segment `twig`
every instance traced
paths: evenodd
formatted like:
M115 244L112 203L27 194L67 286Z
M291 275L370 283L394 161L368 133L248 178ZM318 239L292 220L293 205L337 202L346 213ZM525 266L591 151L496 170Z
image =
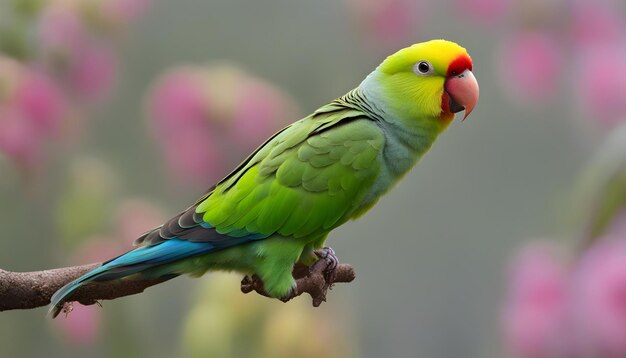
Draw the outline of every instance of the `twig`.
M87 272L101 265L100 263L31 272L13 272L0 269L0 311L19 309L30 309L48 305L51 297L58 289ZM165 281L172 277L138 280L120 280L104 282L91 282L82 286L71 295L71 300L86 305L96 304L100 300L108 300L143 292L147 288ZM316 263L310 275L307 267L295 267L294 276L297 280L298 288L296 296L307 291L312 296L314 306L318 306L325 298L326 291L336 282L351 282L354 278L354 272L351 266L343 264L338 266L332 279L327 281L324 276L325 265ZM262 287L257 292L263 294Z
M0 269L0 311L19 309L31 309L49 304L51 296L60 288L85 273L101 265L98 263L86 265L31 272L11 272ZM124 280L104 282L92 282L80 287L77 291L72 294L71 299L85 305L95 304L100 300L117 298L143 292L146 288L165 281L169 278L161 278L159 279L135 280Z

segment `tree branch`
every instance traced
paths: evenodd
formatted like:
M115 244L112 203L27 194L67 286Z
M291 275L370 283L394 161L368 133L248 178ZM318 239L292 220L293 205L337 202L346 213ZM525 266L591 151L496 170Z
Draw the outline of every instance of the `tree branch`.
M30 309L48 305L51 297L61 287L89 271L101 265L100 263L31 272L13 272L0 269L0 311L19 309ZM91 282L79 288L70 296L71 300L86 305L94 304L101 300L107 300L140 293L149 287L165 281L172 277L167 277L156 279L134 280L120 280L104 282ZM331 277L326 277L324 270L326 266L316 263L310 273L306 267L295 266L294 275L298 285L298 289L291 298L306 292L312 296L314 306L318 306L325 299L326 291L336 282L351 282L355 276L352 266L344 264L339 265ZM261 294L265 294L261 286L253 287L248 292L254 290Z
M51 296L61 287L89 271L101 265L100 263L32 272L11 272L0 269L0 311L19 309L31 309L49 304ZM71 295L71 300L86 305L90 305L104 299L113 299L143 292L146 288L165 281L169 278L161 278L160 279L130 280L99 282L91 282L82 286Z

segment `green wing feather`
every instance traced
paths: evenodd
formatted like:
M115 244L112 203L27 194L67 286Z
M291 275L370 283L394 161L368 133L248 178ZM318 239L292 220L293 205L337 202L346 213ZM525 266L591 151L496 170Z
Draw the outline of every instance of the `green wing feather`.
M236 171L219 184L195 207L195 212L219 233L235 237L251 233L270 235L276 233L283 236L302 237L313 234L327 232L349 219L358 207L374 181L380 168L376 159L381 149L384 138L378 126L361 111L350 109L337 110L327 105L313 115L295 123L281 132L263 146Z
M207 241L227 247L232 238L251 237L263 238L275 234L291 237L299 237L326 232L348 220L359 206L363 198L374 181L380 168L377 157L384 143L383 133L373 120L360 110L334 102L321 108L311 115L287 127L270 138L229 175L211 189L192 206L154 230L147 232L134 242L138 245L151 245L172 238L194 241Z

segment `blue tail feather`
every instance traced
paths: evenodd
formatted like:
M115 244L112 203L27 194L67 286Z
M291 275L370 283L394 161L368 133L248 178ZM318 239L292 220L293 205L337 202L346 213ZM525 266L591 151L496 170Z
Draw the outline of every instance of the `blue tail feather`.
M54 317L59 313L66 298L84 284L93 281L105 281L112 280L128 276L154 267L183 259L189 257L211 252L217 248L209 242L193 242L177 239L170 239L154 245L141 247L126 253L105 263L101 266L87 273L59 289L51 298L51 306L48 313Z

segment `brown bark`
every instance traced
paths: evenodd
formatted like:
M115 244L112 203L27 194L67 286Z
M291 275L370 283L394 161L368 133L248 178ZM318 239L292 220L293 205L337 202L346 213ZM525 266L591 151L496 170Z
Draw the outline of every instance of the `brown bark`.
M0 269L0 311L19 309L31 309L49 304L51 296L61 287L89 271L101 265L100 263L31 272L13 272ZM147 288L167 280L168 278L133 280L120 280L105 282L91 282L82 286L71 295L70 299L86 305L94 304L101 300L110 299L141 293ZM293 297L305 292L309 293L313 299L313 305L317 306L325 300L326 290L336 282L351 282L354 278L354 271L350 265L339 265L332 276L324 275L325 266L321 260L314 265L310 274L301 267L294 269L294 276L297 280L298 288ZM248 292L254 290L263 295L262 286L251 288Z

